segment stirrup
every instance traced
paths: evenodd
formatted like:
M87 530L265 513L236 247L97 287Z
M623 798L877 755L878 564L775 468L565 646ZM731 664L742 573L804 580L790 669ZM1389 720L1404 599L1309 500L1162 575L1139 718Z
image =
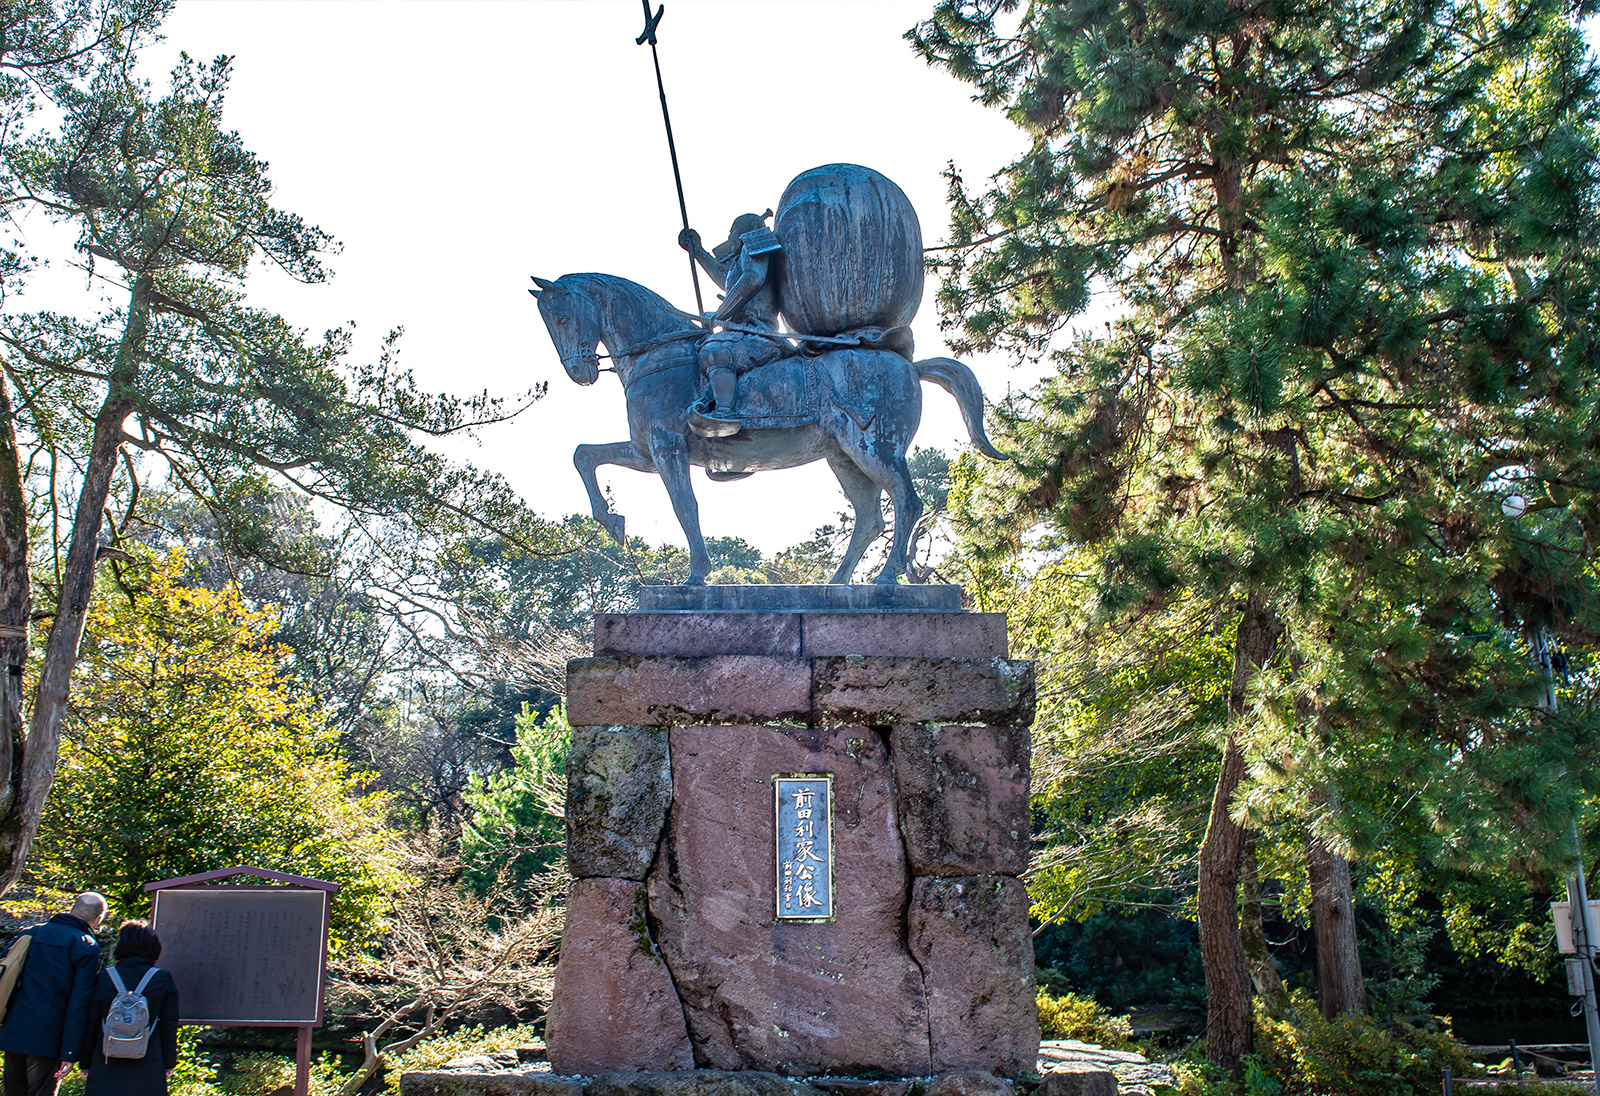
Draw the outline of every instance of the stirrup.
M702 437L715 438L729 437L740 432L742 425L741 420L717 413L703 410L704 401L700 401L689 408L688 417L690 427L693 432Z

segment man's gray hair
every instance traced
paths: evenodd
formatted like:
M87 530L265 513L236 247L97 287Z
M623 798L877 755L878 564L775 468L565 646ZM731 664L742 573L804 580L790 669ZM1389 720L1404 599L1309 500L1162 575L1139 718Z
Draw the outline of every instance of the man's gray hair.
M97 892L83 892L76 897L70 912L86 921L92 921L96 918L101 916L108 910L108 903L105 897Z

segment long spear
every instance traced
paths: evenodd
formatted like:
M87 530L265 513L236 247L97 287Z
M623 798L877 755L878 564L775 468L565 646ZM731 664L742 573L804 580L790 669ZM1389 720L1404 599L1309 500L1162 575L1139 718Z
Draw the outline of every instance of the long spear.
M652 17L649 0L641 0L645 18L644 32L636 40L636 44L641 45L648 42L651 47L661 106L675 181L683 228L688 231L689 225L682 181L657 49L656 29L664 14L664 4L660 5ZM698 313L703 315L705 310L702 299L695 256L690 252L689 263Z

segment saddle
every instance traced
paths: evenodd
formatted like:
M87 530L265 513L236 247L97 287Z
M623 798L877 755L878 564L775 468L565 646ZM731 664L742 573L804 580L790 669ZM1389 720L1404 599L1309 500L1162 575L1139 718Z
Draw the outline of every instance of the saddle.
M823 394L816 367L809 358L789 357L753 369L738 378L734 407L746 431L804 426L817 422L821 411Z

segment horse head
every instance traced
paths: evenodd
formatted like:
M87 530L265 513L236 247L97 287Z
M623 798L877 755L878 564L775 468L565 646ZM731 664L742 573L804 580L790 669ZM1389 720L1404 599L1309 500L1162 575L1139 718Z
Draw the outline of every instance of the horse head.
M533 277L540 290L529 291L538 301L538 308L565 370L573 381L581 385L594 384L599 375L598 346L603 337L602 320L599 307L589 296L576 288L563 284L563 279L552 281Z

